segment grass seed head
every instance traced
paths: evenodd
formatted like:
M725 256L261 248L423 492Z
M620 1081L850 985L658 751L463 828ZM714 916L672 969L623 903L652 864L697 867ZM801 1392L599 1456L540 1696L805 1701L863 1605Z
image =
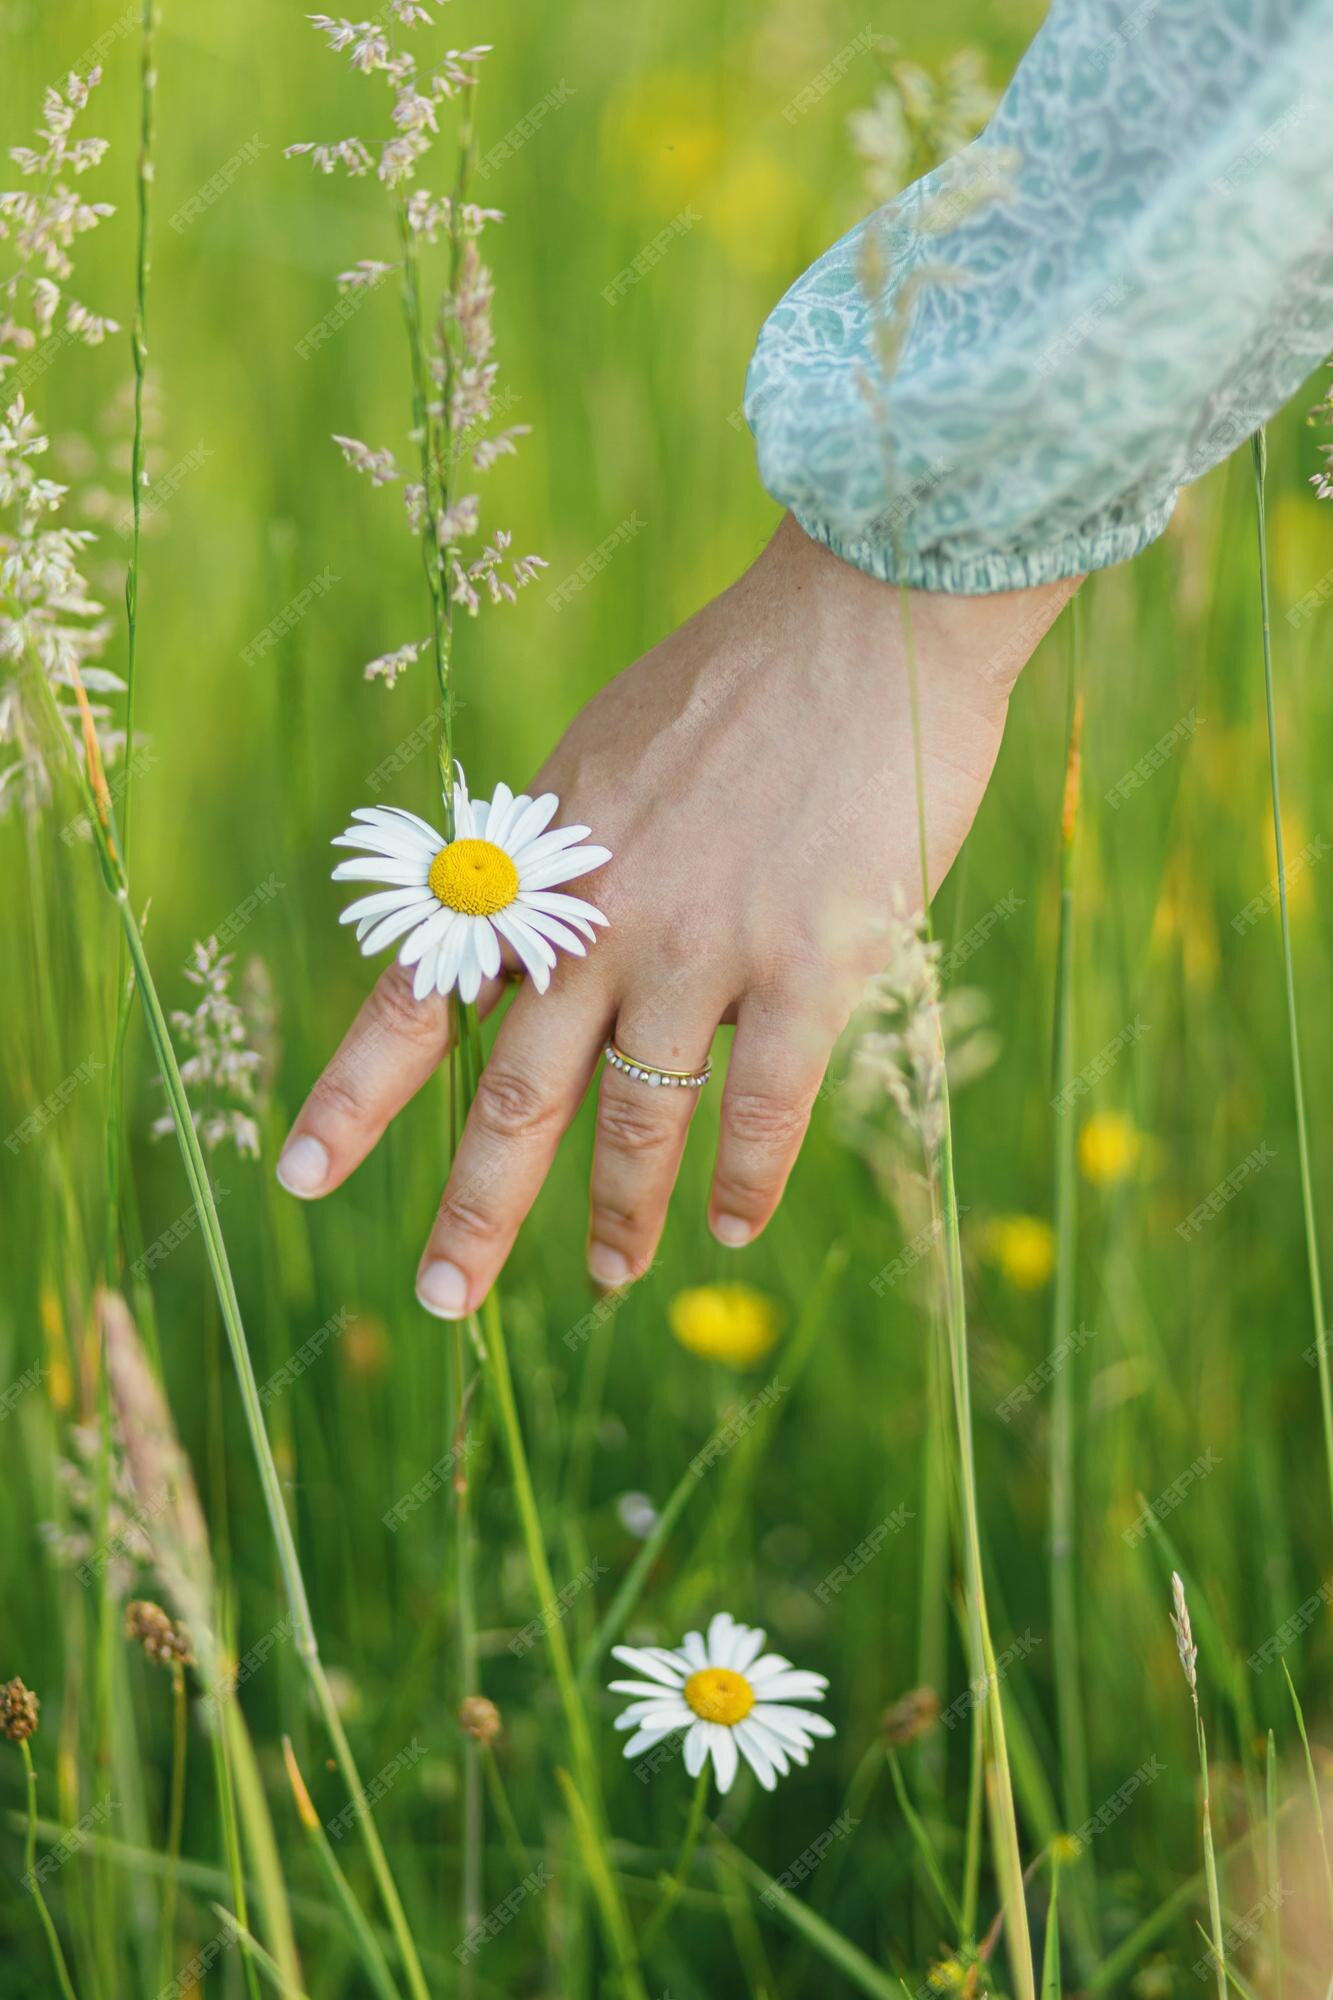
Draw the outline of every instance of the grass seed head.
M21 1678L16 1677L0 1686L0 1731L10 1742L23 1743L35 1734L39 1725L39 1697L26 1687Z

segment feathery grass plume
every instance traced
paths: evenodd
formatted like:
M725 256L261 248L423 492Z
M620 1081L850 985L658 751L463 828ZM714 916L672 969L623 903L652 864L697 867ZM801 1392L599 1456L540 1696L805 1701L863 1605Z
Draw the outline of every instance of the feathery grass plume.
M997 102L997 93L987 79L984 55L973 47L953 51L934 76L921 65L898 56L891 42L880 40L877 50L883 75L870 106L849 115L848 128L854 150L862 163L868 190L877 201L890 201L906 184L962 150L983 126Z
M206 1687L215 1687L222 1667L217 1635L215 1582L208 1533L189 1462L177 1439L172 1419L124 1300L105 1289L97 1294L96 1309L104 1340L110 1393L124 1444L127 1472L151 1542L156 1571L192 1642Z
M0 807L17 800L32 817L50 797L37 718L23 675L29 670L43 674L62 695L58 708L78 755L82 753L82 715L62 697L78 675L95 696L122 692L124 682L97 663L110 633L102 605L93 599L82 570L86 551L96 537L63 519L68 488L42 472L50 438L30 404L30 394L64 346L98 347L117 324L91 311L69 291L78 240L114 212L109 204L87 199L73 183L103 160L106 140L74 136L74 127L102 73L94 68L85 78L71 72L61 89L47 89L36 146L9 149L27 186L0 194L0 246L9 246L0 271L0 665L5 671L0 691ZM104 702L89 705L105 759L117 754L124 740Z
M1211 1944L1219 2000L1227 2000L1228 1972L1221 1912L1220 1888L1212 1832L1210 1786L1206 1739L1199 1702L1197 1672L1198 1649L1194 1639L1183 1582L1178 1572L1172 1570L1171 1581L1173 1606L1171 1621L1180 1662L1190 1693L1194 1712L1201 1781L1202 1836L1210 1920Z
M104 1507L98 1484L103 1443L102 1426L94 1424L74 1424L69 1427L70 1452L56 1460L56 1476L63 1493L67 1519L39 1523L38 1534L58 1567L108 1575L113 1595L119 1601L145 1576L152 1564L152 1547L125 1465L121 1441L113 1423L109 1444L108 1490Z
M200 1680L214 1702L274 1952L289 1985L299 1988L299 1968L276 1844L251 1741L235 1699L234 1685L218 1634L216 1586L208 1532L189 1461L180 1444L163 1391L154 1375L127 1306L118 1294L102 1288L93 1301L102 1333L110 1395L124 1440L129 1478L148 1526L157 1572L189 1638ZM178 1698L182 1685L182 1662L175 1663Z
M253 1112L258 1108L257 1080L261 1067L261 1053L249 1045L252 1037L244 1012L231 993L233 956L222 953L216 936L195 944L184 977L202 993L194 1010L172 1012L171 1024L191 1052L180 1064L181 1077L194 1099L193 1118L202 1143L210 1153L226 1142L234 1145L240 1155L259 1158L260 1129ZM169 1136L175 1128L170 1109L153 1121L153 1136Z
M492 319L493 281L478 246L483 230L504 215L467 199L473 95L488 45L448 50L433 64L418 56L399 34L434 22L430 6L392 0L386 20L354 24L322 14L311 15L312 26L363 75L383 77L390 93L393 134L371 147L355 136L325 143L301 142L287 147L288 157L307 157L320 173L375 174L393 197L399 223L403 301L414 375L414 428L419 457L414 478L403 473L393 449L334 434L345 461L377 487L399 486L407 527L421 542L432 605L432 637L389 649L365 666L365 676L392 685L428 644L433 645L440 691L447 701L453 611L456 605L475 617L483 602L511 602L546 564L534 555L514 557L508 530L483 531L479 494L458 489L460 474L481 474L515 448L529 426L497 423L506 403L498 395ZM453 192L434 193L417 180L441 132L440 109L452 101L460 112L459 166ZM426 252L447 245L448 268L425 330L422 270ZM375 287L391 268L377 259L363 259L337 278L342 293ZM448 789L450 745L440 751Z
M1309 482L1315 489L1318 499L1333 499L1333 443L1321 443L1318 449L1325 462L1321 470L1309 476ZM1307 421L1312 425L1333 423L1333 383L1330 383L1323 397L1308 413ZM1333 367L1332 358L1328 366Z

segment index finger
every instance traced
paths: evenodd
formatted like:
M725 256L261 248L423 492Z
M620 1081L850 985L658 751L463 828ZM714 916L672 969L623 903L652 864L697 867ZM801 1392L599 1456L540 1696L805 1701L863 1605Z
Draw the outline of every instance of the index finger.
M452 1045L453 1002L433 990L420 1001L413 996L414 968L394 963L381 975L338 1049L311 1092L297 1118L277 1164L276 1175L285 1190L304 1199L313 1199L335 1190L372 1150L390 1121L433 1074ZM503 981L492 980L483 987L477 1002L479 1014L490 1010L503 990Z

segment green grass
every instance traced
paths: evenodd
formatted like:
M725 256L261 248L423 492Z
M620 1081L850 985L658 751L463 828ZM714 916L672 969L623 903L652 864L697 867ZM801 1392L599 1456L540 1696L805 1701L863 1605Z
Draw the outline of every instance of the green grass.
M961 1567L939 1551L937 1335L919 1279L871 1282L904 1247L869 1176L822 1104L779 1221L743 1256L717 1249L703 1215L719 1092L705 1092L658 1262L618 1311L586 1332L594 1300L581 1267L590 1128L585 1114L505 1277L507 1365L533 1485L521 1509L505 1446L513 1446L493 1385L474 1392L461 1535L451 1472L394 1529L382 1517L449 1453L460 1360L411 1278L440 1190L449 1141L444 1084L426 1091L344 1191L313 1210L279 1193L271 1164L289 1119L368 981L343 931L327 841L432 703L425 656L393 694L360 678L364 660L428 631L419 557L393 502L344 471L333 430L402 448L412 380L388 284L307 360L298 346L356 256L393 257L393 216L372 185L315 177L282 146L365 127L365 88L322 54L299 10L164 4L158 39L149 378L151 470L176 491L144 511L134 726L151 751L134 790L133 876L148 960L166 1009L187 1005L190 946L269 883L232 947L264 960L278 1007L261 1162L212 1163L220 1220L257 1383L345 1315L292 1386L263 1403L277 1483L326 1672L433 1995L609 1992L682 1847L692 1785L677 1760L646 1785L622 1759L600 1667L560 1690L542 1646L513 1652L533 1612L533 1511L557 1589L600 1565L561 1625L581 1664L614 1605L650 1641L725 1607L828 1677L837 1733L771 1800L746 1781L709 1818L643 1976L647 1993L916 1991L958 1943L923 1853L966 1907L973 1712L905 1748L886 1783L878 1720L926 1660L946 1708L967 1694ZM987 994L1002 1058L954 1103L981 1546L1042 1995L1094 1982L1150 2000L1163 1964L1193 1993L1208 1888L1202 1873L1196 1740L1169 1623L1170 1571L1179 1566L1197 1638L1228 1967L1246 1991L1322 1995L1330 1946L1317 1799L1329 1742L1329 1513L1279 915L1234 920L1273 881L1269 764L1251 471L1245 453L1187 496L1166 539L1083 594L1081 803L1070 927L1061 932L1067 627L1039 653L1017 692L996 777L934 927L947 942L1013 894L1019 904L959 975ZM519 459L501 463L488 492L517 541L564 575L637 514L609 568L558 612L539 583L512 610L461 628L455 702L471 779L523 781L579 703L750 559L776 521L734 417L757 323L786 281L861 211L843 115L869 98L866 58L791 125L782 107L862 27L865 11L684 4L671 10L454 4L448 37L495 40L479 103L479 155L564 80L568 95L480 194L510 219L489 241ZM0 1153L0 1680L19 1673L40 1695L37 1851L93 1813L85 1845L42 1882L79 1997L156 1992L173 1770L172 1687L106 1623L97 1585L58 1568L37 1532L67 1501L70 1424L97 1420L101 1394L89 1301L104 1260L116 914L88 844L58 837L78 807L64 784L32 841L18 815L0 821L6 877L0 1099L7 1133L91 1056L102 1065L36 1138ZM260 1657L237 1691L271 1815L310 2000L408 1987L363 1846L309 1840L282 1762L284 1738L326 1825L348 1802L294 1639L201 1231L187 1226L146 1283L128 1287L193 1463L239 1657ZM1312 844L1333 728L1327 616L1289 618L1333 563L1301 396L1268 429L1268 556L1294 980L1315 1196L1329 1185L1333 1044L1324 1027L1333 890ZM209 1955L205 1992L266 1991L265 1899L193 1695L176 1891L176 1964ZM665 1306L675 1290L738 1275L780 1303L787 1342L765 1366L791 1386L750 1449L700 1480L621 1599L639 1551L616 1502L672 1499L693 1456L768 1373L735 1377L679 1348ZM138 7L109 47L89 127L114 142L98 190L118 217L87 241L79 295L130 326L135 308ZM1135 1020L1145 1024L1075 1114L1125 1110L1148 1137L1137 1171L1075 1193L1050 1108L1057 1006L1073 1075ZM42 90L122 15L110 3L0 6L6 144L25 138ZM143 1242L191 1214L138 1007L127 1017L123 1137ZM93 355L67 351L33 390L56 438L85 433L126 492L129 331ZM56 1992L42 1914L22 1888L28 1792L22 1757L0 1744L0 1996ZM1059 1204L1059 1298L1008 1283L983 1253L995 1214L1049 1216ZM1036 20L954 0L911 54L985 46L998 80ZM1059 1864L1060 1949L1046 1945L1055 1874L1041 1858L1085 1787L1093 1815L1148 1768L1082 1859ZM1004 1422L996 1408L1058 1342L1065 1308L1092 1333L1072 1367ZM688 203L700 218L653 273L609 306L601 290ZM91 560L123 673L126 537L109 530ZM1177 1225L1257 1146L1273 1157L1216 1217L1185 1240ZM461 1915L510 1897L532 1870L511 1922L460 1966ZM495 1750L472 1758L454 1717L475 1687L499 1705ZM819 1585L891 1510L913 1512L835 1595ZM278 646L241 656L304 586L336 577ZM854 1826L796 1886L765 1896L853 1801ZM601 1801L572 1761L565 1718L585 1701ZM986 1838L976 1883L978 1941L991 1940L1000 1889ZM230 187L178 230L182 204L247 148ZM391 796L427 808L435 758L422 754ZM1115 805L1105 796L1174 729L1162 766ZM1252 1940L1229 1934L1279 1880L1288 1894ZM1073 1521L1054 1617L1048 1526ZM472 1552L475 1614L459 1617L460 1550ZM1257 1672L1246 1662L1291 1619L1284 1652Z

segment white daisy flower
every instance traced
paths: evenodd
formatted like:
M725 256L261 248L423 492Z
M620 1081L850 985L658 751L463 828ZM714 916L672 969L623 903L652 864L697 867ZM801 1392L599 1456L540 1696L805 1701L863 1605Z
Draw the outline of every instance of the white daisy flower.
M501 783L490 801L471 800L459 767L453 794L455 837L451 842L419 816L397 806L356 809L352 825L332 843L368 852L338 865L332 879L387 884L344 909L340 921L355 922L362 951L368 955L403 937L397 956L403 966L415 966L414 996L421 1001L433 990L444 996L455 986L463 1003L474 1002L483 981L500 973L502 939L511 945L539 994L547 991L558 947L582 957L607 918L592 904L554 889L605 864L611 851L600 845L582 845L590 829L583 825L547 830L560 805L555 793L516 796Z
M644 1678L610 1683L611 1691L636 1697L616 1721L617 1729L633 1731L624 1755L635 1757L673 1733L684 1732L683 1754L687 1772L697 1777L710 1753L720 1793L730 1790L742 1754L764 1788L771 1791L793 1762L805 1765L812 1739L836 1733L826 1717L790 1704L822 1700L828 1681L821 1675L796 1669L783 1656L763 1652L765 1632L738 1623L724 1612L710 1621L706 1637L690 1631L677 1650L616 1646L611 1652Z

